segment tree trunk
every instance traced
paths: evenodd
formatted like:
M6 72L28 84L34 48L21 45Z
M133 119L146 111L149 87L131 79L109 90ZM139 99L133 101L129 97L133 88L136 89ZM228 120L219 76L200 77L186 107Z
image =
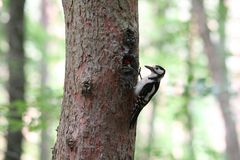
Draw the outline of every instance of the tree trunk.
M186 71L187 69L186 83L183 94L183 106L186 117L185 126L189 135L188 145L189 155L187 155L188 157L188 159L195 160L196 158L194 143L194 121L192 113L191 102L192 92L191 87L192 89L192 84L194 80L194 65L193 65L195 49L194 51L194 39L196 34L195 33L195 26L193 22L193 17L192 15L190 22L189 29L188 48L188 53L186 61L187 62Z
M107 160L113 160L117 159L126 160L132 160L134 155L135 129L129 130L129 120L134 101L133 87L136 83L137 79L138 61L138 31L137 0L115 0L111 1L105 0L97 1L67 0L63 0L63 5L65 17L66 33L66 67L64 89L64 95L60 123L58 129L57 139L53 151L53 160L60 160L66 159L73 160L92 160L98 159Z
M207 22L204 8L203 4L203 0L192 0L193 9L193 13L196 18L196 19L198 26L199 33L203 41L204 45L204 49L208 59L208 63L212 78L215 84L215 87L216 97L219 103L220 107L223 117L225 125L226 131L226 150L227 158L230 160L239 160L240 158L239 147L237 133L236 129L236 125L231 112L230 103L230 97L228 89L227 70L226 71L225 59L224 54L221 54L221 52L217 52L216 48L215 48L213 43L210 38L210 35L209 30L207 26Z
M49 125L50 127L49 113L43 108L41 112L41 118L43 122L44 120L44 126L41 131L41 135L40 152L40 160L49 160L51 156L50 155L49 151L51 147L50 145L50 141L51 139L49 134L50 132ZM42 53L41 66L40 70L41 78L41 96L43 96L45 97L47 87L48 75L48 65L46 61L46 57L48 48L48 40L46 39L43 44L42 49L43 47ZM41 23L43 27L46 31L47 33L48 28L49 16L48 12L49 2L48 0L41 0Z
M23 137L21 131L21 127L17 128L14 124L22 122L22 113L20 107L24 107L16 104L23 104L24 100L25 87L24 86L25 82L24 69L24 65L25 61L24 52L24 6L25 0L9 0L9 11L10 17L9 21L7 25L7 30L9 46L8 64L9 72L8 88L10 105L8 115L8 121L9 123L8 128L8 132L6 137L7 143L7 149L5 155L5 160L20 160L21 155L22 151L22 143Z
M146 158L147 160L151 159L152 155L151 151L153 150L154 142L155 133L154 124L156 119L157 113L157 98L160 98L158 97L154 98L152 100L153 107L152 105L151 109L150 119L149 126L148 134L147 147L147 153Z

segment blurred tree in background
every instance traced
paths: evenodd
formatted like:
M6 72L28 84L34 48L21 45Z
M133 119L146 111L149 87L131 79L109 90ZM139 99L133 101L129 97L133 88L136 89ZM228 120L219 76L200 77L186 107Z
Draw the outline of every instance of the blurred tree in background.
M51 8L54 13L49 16L51 27L47 27L47 19L46 15L40 15L43 14L49 14L49 8L47 13L45 13L46 6L43 6L44 2L38 1L33 3L30 1L26 1L25 10L25 31L19 33L25 33L25 41L24 45L26 54L25 67L24 67L26 75L25 103L18 102L17 106L20 112L23 116L17 121L10 117L9 121L6 119L8 112L7 98L6 87L1 86L0 111L1 109L0 120L1 126L0 130L1 134L0 143L0 159L3 159L7 142L4 138L4 135L7 135L7 130L8 122L16 122L12 126L13 129L23 134L24 138L22 148L23 152L21 157L24 159L40 159L50 159L51 152L51 148L53 145L56 126L60 108L59 107L61 102L63 78L64 52L65 47L64 44L64 27L58 24L63 22L61 7L60 1L57 6ZM6 65L4 59L7 59L7 51L8 45L6 42L6 36L4 33L4 29L9 19L8 8L9 0L0 1L1 12L0 17L1 27L0 25L1 33L1 48L0 46L1 54L1 84L6 84L8 75ZM15 147L17 142L21 142L20 139L16 140L16 136L14 143ZM51 4L56 2L55 0L53 1L47 1ZM48 78L51 73L55 77ZM13 64L17 63L17 60L13 60ZM10 156L15 155L12 151ZM41 4L43 7L41 11L40 8ZM15 9L13 13L17 14ZM16 83L14 84L18 85L21 83Z
M22 146L23 136L21 131L22 129L22 115L26 109L25 98L25 74L24 72L25 60L24 43L25 39L24 8L25 0L21 0L17 1L13 0L9 0L9 20L6 26L7 38L9 46L8 57L7 61L8 63L8 69L9 73L8 84L9 103L6 117L8 121L8 125L6 138L7 144L7 148L5 152L5 160L20 160L22 152Z
M208 65L210 73L214 83L215 95L218 101L221 110L225 125L226 133L226 152L228 160L239 160L240 158L238 139L237 134L235 121L232 117L232 112L230 103L230 99L229 90L227 87L229 83L228 81L225 60L225 26L227 11L225 6L224 1L220 0L219 3L219 32L219 50L216 49L210 37L210 33L207 25L207 21L204 4L203 5L203 0L192 0L192 13L195 18L198 25L199 34L202 39L204 48L204 52L205 52L208 59Z
M140 44L140 64L159 64L166 68L167 74L163 81L159 92L148 106L141 113L138 121L135 160L203 160L207 159L220 160L227 159L232 160L239 159L238 134L239 130L240 72L240 33L239 0L216 0L212 1L192 0L184 0L180 1L174 0L167 1L161 0L139 0ZM20 33L25 35L24 52L25 50L25 99L18 100L13 103L9 101L8 84L11 74L8 70L8 58L11 47L8 37L9 30L16 25L11 25L10 2L19 3L23 0L0 0L0 136L0 159L4 159L8 149L7 144L9 131L8 126L12 126L13 130L23 135L21 159L27 160L49 159L56 135L56 131L63 92L63 84L65 56L63 11L61 1L55 0L25 0L25 28ZM17 120L8 114L13 108L9 106L14 106L20 113ZM22 83L13 83L10 87L19 86ZM14 67L18 64L18 60L13 60ZM19 70L15 75L23 76ZM142 69L143 77L146 71ZM15 37L19 35L11 32ZM20 143L20 139L13 142ZM17 8L13 13L17 14Z

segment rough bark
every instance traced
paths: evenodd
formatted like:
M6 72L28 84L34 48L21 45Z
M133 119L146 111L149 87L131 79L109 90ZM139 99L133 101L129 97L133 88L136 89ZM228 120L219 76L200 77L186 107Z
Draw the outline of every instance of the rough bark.
M232 115L230 105L230 97L229 92L227 87L228 87L227 73L224 55L217 51L210 37L209 28L208 30L204 6L203 4L203 0L192 0L193 9L193 13L196 18L196 19L198 26L199 33L203 41L204 45L204 49L208 59L209 70L210 70L212 78L215 84L215 92L217 100L218 100L223 117L225 125L226 133L225 142L226 140L226 154L228 159L231 160L239 160L240 158L238 139L237 134L235 121Z
M42 160L46 160L50 159L50 152L49 152L51 147L50 145L50 141L51 139L49 134L50 132L49 126L50 126L49 114L43 107L43 110L41 112L41 118L43 122L44 120L44 126L41 131L41 135L40 152L40 159ZM41 95L47 94L46 93L48 77L48 65L46 61L47 48L48 44L48 40L46 40L45 42L44 40L43 46L41 64L40 72L41 76ZM48 0L42 0L41 3L41 23L43 27L46 31L47 33L49 21L49 17L48 10L49 4Z
M66 33L66 61L63 106L61 114L60 125L59 123L57 138L53 151L53 160L67 159L72 160L92 160L98 159L107 160L115 160L119 159L124 160L133 159L134 151L135 133L135 129L129 130L129 118L131 113L134 100L133 90L132 86L136 83L137 78L138 60L138 29L137 0L102 0L96 1L74 0L63 0L63 5L65 17Z
M21 132L21 128L16 129L14 126L14 122L22 123L22 113L20 112L18 107L24 107L16 105L16 102L24 102L24 96L25 90L24 86L25 82L24 69L24 60L25 62L24 51L24 6L25 0L9 0L9 13L10 17L9 21L7 25L7 33L9 46L8 63L9 73L8 88L10 105L9 109L8 118L9 123L8 128L8 132L6 137L7 143L7 147L5 155L5 160L20 160L21 155L22 151L22 144L23 136Z

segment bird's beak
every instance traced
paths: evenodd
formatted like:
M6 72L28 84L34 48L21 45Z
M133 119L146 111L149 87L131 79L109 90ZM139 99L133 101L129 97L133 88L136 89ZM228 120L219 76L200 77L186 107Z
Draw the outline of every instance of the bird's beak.
M145 65L145 67L151 71L155 70L154 69L154 67L149 66Z

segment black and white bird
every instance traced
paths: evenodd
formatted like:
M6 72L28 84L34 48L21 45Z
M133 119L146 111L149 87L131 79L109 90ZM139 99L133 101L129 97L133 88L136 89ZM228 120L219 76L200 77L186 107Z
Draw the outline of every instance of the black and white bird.
M136 101L134 105L134 109L131 115L130 120L130 128L133 128L136 123L138 116L141 111L148 103L158 90L161 80L165 74L165 69L162 67L158 65L153 66L155 67L148 66L144 66L151 71L151 74L148 76L140 80L135 87L135 90L134 90L136 97Z

